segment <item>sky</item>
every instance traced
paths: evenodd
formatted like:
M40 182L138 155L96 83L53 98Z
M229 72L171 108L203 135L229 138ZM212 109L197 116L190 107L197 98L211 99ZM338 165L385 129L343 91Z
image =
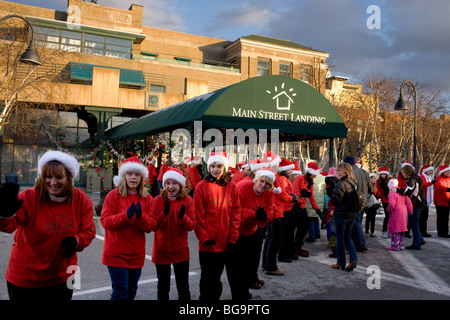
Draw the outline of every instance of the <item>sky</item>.
M98 4L127 10L132 3L144 6L143 25L232 41L244 36L254 34L292 41L330 54L327 62L333 66L332 75L350 77L349 82L359 83L364 77L371 76L385 77L400 81L407 80L426 85L450 98L450 1L445 0L261 0L169 0L98 0ZM8 0L14 2L63 11L67 11L67 0Z

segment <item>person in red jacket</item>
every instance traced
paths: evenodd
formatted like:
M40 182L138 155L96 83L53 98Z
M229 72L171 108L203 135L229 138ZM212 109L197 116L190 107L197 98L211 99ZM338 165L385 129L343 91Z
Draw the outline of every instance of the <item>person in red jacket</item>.
M212 153L207 161L208 175L197 186L194 193L194 199L196 214L196 225L194 229L196 236L199 241L199 258L201 270L200 285L200 294L199 299L203 301L209 300L214 301L219 300L222 293L222 284L220 279L227 260L229 251L233 251L239 236L240 212L238 191L236 185L230 181L228 173L228 162L226 157L226 153ZM227 271L229 283L231 281L230 276L232 266L227 263ZM233 295L234 286L230 285ZM233 299L241 299L237 296L233 296Z
M387 212L387 208L389 204L388 196L389 194L389 190L388 183L391 178L387 167L381 167L379 170L379 177L377 180L376 197L381 200L383 207L385 216L384 217L382 228L382 237L387 239L388 235L387 230L389 218L389 213Z
M72 268L77 265L77 252L83 251L91 242L95 236L96 230L93 220L93 203L87 195L73 185L73 179L78 175L79 169L78 161L71 155L60 151L47 151L38 162L38 172L39 176L34 187L26 190L17 195L19 189L18 185L2 186L8 190L9 199L2 199L2 207L11 209L1 211L0 224L0 231L10 233L16 232L14 238L14 243L11 250L6 276L8 292L10 300L28 300L32 301L41 300L51 301L58 300L71 300L73 291L73 286L71 282Z
M118 174L113 180L117 187L107 194L105 198L100 220L105 232L102 259L102 263L108 267L112 285L111 300L133 300L137 292L137 286L146 255L145 247L146 239L145 233L153 231L156 226L156 221L151 218L152 203L153 199L144 186L144 180L148 175L148 170L135 155L122 162Z
M262 169L257 171L254 179L245 179L237 184L241 209L241 221L239 229L239 244L241 248L241 262L243 275L243 279L247 293L249 295L248 288L259 289L265 282L258 278L258 269L263 239L263 228L271 221L273 212L273 201L274 195L271 191L275 180L275 174L271 171Z
M293 192L299 197L297 209L296 218L297 216L296 223L297 228L295 236L296 246L296 252L298 256L307 257L309 256L309 252L303 249L304 240L308 231L308 219L306 205L307 198L309 198L312 207L321 218L323 221L323 214L314 199L314 194L313 179L321 172L317 164L313 162L308 163L305 175L300 175L295 178L293 185Z
M147 165L147 169L149 173L146 184L151 186L148 191L149 191L149 193L153 195L157 193L157 186L156 181L158 174L156 168L154 164L155 163L155 159L151 159L148 163Z
M173 266L178 294L178 300L185 301L190 300L189 277L189 261L188 232L193 230L195 225L195 213L193 199L188 195L185 187L186 179L181 170L174 168L169 168L163 176L163 191L153 201L153 206L152 215L158 223L155 230L152 253L152 261L156 266L158 281L158 287L157 296L158 300L169 300L171 269L171 264Z
M419 221L419 228L421 233L423 237L432 237L427 231L427 222L429 215L429 207L433 201L433 195L434 191L433 182L433 175L434 169L431 165L425 164L420 171L420 177L422 180L425 199L425 206L422 210L420 214Z
M434 201L436 208L436 214L437 216L436 223L438 235L440 237L446 238L450 238L449 231L449 225L450 199L450 167L447 163L443 165L439 166L439 174L434 185Z

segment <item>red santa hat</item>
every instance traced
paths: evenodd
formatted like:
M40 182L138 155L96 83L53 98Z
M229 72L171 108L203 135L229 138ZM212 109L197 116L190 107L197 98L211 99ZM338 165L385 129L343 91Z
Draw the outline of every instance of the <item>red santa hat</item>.
M238 169L238 170L242 171L242 169L246 167L247 166L248 166L247 162L245 161L241 161L237 163Z
M269 151L270 152L265 153L260 161L266 164L268 166L276 166L280 164L281 160L281 158L273 152Z
M197 165L200 164L200 160L198 156L194 156L188 164L189 165L193 164Z
M409 165L409 166L413 167L412 163L408 161L406 161L402 163L401 168L402 168Z
M382 167L378 170L380 170L379 173L380 174L384 174L389 175L389 172L387 167Z
M143 179L148 177L149 172L148 171L147 167L143 165L143 163L135 156L131 156L123 161L118 171L118 176L114 176L113 181L115 186L119 186L124 176L127 172L134 172L140 174Z
M327 171L324 171L320 172L321 175L325 177L329 176L328 175L328 172Z
M152 164L152 165L157 161L153 158L151 158L150 160L149 158L148 164Z
M397 179L393 178L395 179L390 179L388 183L388 186L390 190L396 188L398 188L399 183L398 179Z
M268 167L262 167L262 168L256 171L255 175L255 179L259 177L263 176L269 179L274 183L276 178L272 168Z
M292 162L287 159L282 159L279 165L278 170L279 171L285 171L290 169L294 169L295 167L295 166Z
M302 172L300 168L299 167L298 162L296 158L294 158L294 168L291 173L292 174L302 175Z
M40 175L43 167L47 163L51 161L57 161L61 163L68 171L73 179L78 175L80 166L76 158L70 154L61 151L53 150L49 150L39 159L38 164L38 175Z
M261 163L260 159L252 159L254 160L250 160L249 163L251 171L255 171L260 169L266 165L267 164Z
M189 165L190 162L191 164L191 160L192 161L190 157L186 156L188 157L184 157L183 163L187 165Z
M222 164L225 168L226 171L228 171L228 163L227 156L226 152L214 152L216 153L211 153L211 154L207 161L207 167L209 172L209 168L212 163L217 163Z
M312 175L316 175L320 174L320 170L318 165L316 163L312 162L309 162L307 166L306 172L311 174Z
M172 179L170 180L174 180L177 182L183 187L184 187L186 182L186 178L184 176L182 171L176 168L169 167L163 176L163 186L164 186L167 180Z
M426 172L431 170L432 171L435 169L431 166L432 165L426 164L421 168L420 173Z
M448 164L442 164L444 165L440 165L439 168L439 174L441 174L445 172L450 170L450 168Z
M369 177L376 177L376 174L374 173L369 173Z
M228 169L228 173L229 172L231 176L234 176L237 172L238 174L239 170L235 168L231 167Z

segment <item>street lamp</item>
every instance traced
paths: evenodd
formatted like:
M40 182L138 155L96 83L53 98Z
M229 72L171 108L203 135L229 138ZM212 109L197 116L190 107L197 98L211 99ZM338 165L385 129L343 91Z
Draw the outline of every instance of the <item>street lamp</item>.
M415 85L412 81L408 80L405 80L401 85L400 90L400 94L399 98L394 107L394 110L403 111L408 110L408 107L407 107L403 97L403 86L407 84L411 86L414 100L414 124L413 143L413 165L416 170L416 130L417 126L416 119L416 112L417 108L416 101L416 94L417 94Z
M12 18L17 18L21 19L26 22L29 26L29 29L31 33L30 41L27 49L22 54L19 59L19 61L25 64L32 65L41 65L41 62L40 57L35 48L34 43L34 33L32 24L25 18L19 15L9 15L5 16L0 19L0 23L7 19Z

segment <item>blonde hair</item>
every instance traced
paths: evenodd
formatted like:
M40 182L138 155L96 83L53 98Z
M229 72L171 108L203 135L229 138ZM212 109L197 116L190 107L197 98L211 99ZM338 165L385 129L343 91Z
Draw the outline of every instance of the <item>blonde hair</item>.
M355 176L352 172L352 167L350 164L343 162L339 164L338 164L336 168L336 170L339 169L346 175L346 178L344 179L348 179L354 182L358 181L357 180Z
M122 178L122 180L119 186L118 185L118 190L122 197L126 197L128 193L128 190L126 180L126 174L124 174ZM144 185L144 179L141 174L141 180L137 188L138 194L139 197L144 198L146 197L148 193L147 190Z
M273 181L267 177L265 176L258 176L253 179L253 183L255 183L259 180L264 179L267 184L268 182L271 186L270 190L271 189L274 187L274 181Z
M73 181L72 177L69 171L61 162L55 160L45 163L41 171L40 177L36 180L35 185L36 189L38 189L40 193L40 201L46 201L51 200L47 191L47 185L45 181L46 174L59 174L63 173L67 177L67 181L66 185L64 189L64 193L70 203L72 201L74 188Z

